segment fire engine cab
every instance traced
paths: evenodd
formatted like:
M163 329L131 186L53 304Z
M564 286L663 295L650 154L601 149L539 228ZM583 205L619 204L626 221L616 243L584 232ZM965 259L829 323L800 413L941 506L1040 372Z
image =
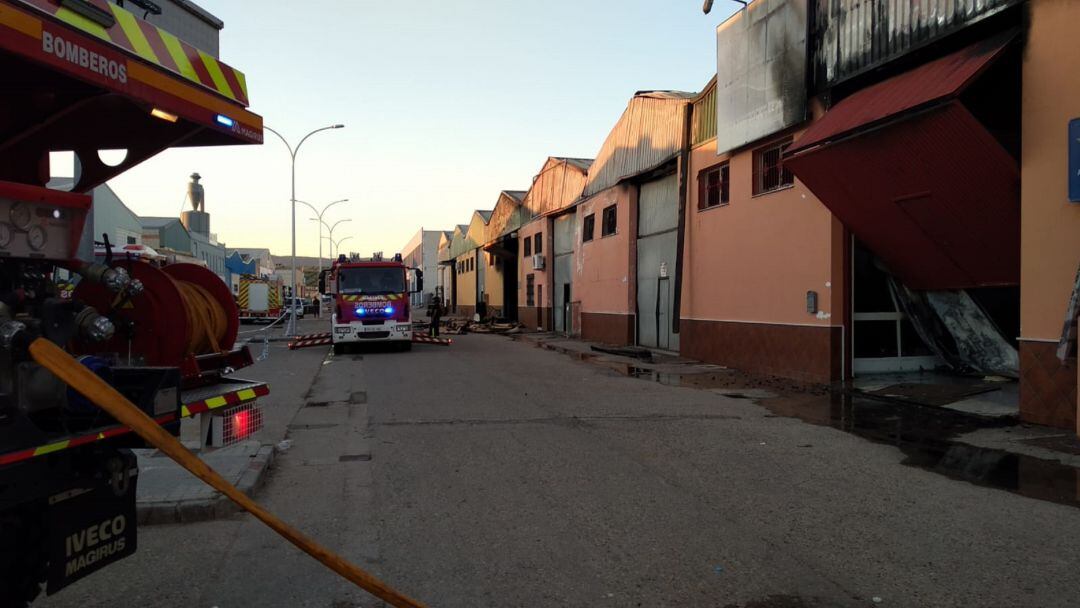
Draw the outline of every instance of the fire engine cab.
M417 289L422 289L422 270L406 268L399 254L387 262L380 254L367 259L339 257L320 277L320 293L333 295L334 301L331 322L332 341L335 352L340 354L351 344L370 342L391 342L401 350L411 350L412 336L412 313L409 300L409 272L414 271Z

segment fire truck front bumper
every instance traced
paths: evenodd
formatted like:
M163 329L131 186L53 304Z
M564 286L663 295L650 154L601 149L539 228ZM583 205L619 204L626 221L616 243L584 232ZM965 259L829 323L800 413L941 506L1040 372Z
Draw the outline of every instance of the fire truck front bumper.
M378 323L367 322L367 324L358 322L338 324L335 319L333 326L332 342L336 344L342 343L385 341L412 341L412 326L410 322L402 322L389 320Z

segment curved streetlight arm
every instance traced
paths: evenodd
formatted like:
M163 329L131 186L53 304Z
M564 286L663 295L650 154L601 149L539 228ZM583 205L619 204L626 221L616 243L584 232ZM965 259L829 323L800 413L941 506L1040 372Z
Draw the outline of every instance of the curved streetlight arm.
M329 231L331 235L336 227L340 224L346 222L352 221L351 218L347 218L336 221L332 226L329 226Z
M312 209L320 219L330 208L340 203L348 202L350 199L346 198L330 202L324 206L321 212L311 203L298 199L295 201L305 205Z
M268 126L264 125L264 130L268 131L277 136L286 146L289 152L291 157L295 158L295 154L292 147L283 135L274 129Z
M344 128L344 124L337 124L333 125L320 128L315 130L309 133L301 139L299 143L298 143L294 152L294 156L298 153L300 148L306 140L315 134L323 131L328 130Z

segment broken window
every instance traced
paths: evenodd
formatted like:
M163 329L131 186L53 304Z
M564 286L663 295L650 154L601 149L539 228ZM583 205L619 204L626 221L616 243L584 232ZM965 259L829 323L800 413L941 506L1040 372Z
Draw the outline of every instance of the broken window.
M758 195L774 191L791 186L794 182L793 173L785 167L783 160L784 151L791 145L792 139L788 138L781 141L754 151L753 155L754 175L753 194Z
M617 205L612 205L605 208L602 213L602 236L608 236L616 233L617 229Z
M729 204L729 163L725 162L717 166L706 170L699 174L699 192L698 209L705 209Z
M582 238L583 243L593 240L595 224L595 214L589 214L583 219Z

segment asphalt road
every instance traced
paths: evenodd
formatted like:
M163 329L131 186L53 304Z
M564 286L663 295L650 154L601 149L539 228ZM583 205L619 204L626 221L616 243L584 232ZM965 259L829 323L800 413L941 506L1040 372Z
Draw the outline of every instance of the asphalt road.
M248 376L262 375L273 384L267 420L292 440L258 498L266 507L397 587L435 607L660 606L786 608L833 606L1075 607L1080 586L1075 547L1080 546L1080 510L949 479L902 463L899 449L772 414L748 401L624 378L558 354L492 336L464 336L451 347L418 346L410 353L373 352L324 358L326 350L286 351L280 343ZM381 607L244 514L221 521L142 528L137 555L64 591L40 606Z

